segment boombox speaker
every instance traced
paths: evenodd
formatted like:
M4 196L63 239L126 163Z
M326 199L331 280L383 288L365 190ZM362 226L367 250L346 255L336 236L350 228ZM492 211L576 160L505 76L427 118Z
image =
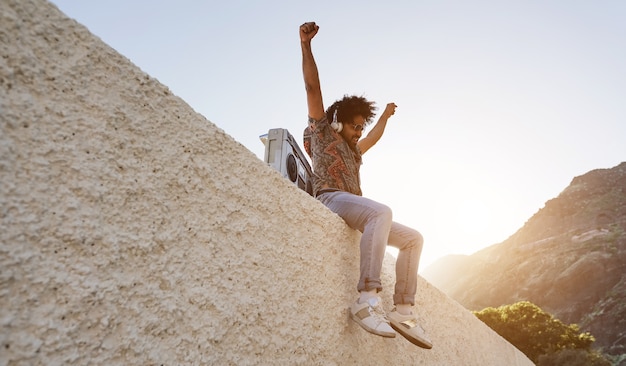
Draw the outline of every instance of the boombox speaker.
M264 161L278 171L285 177L295 184L301 189L313 196L312 179L312 171L309 163L293 137L286 129L277 128L270 129L268 133L259 137L264 144L265 148Z

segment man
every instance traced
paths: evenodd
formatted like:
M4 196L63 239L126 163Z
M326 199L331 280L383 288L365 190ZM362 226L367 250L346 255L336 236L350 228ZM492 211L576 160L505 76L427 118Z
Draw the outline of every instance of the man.
M360 294L350 310L352 319L369 332L385 337L395 337L395 330L417 346L430 349L432 345L413 312L417 282L417 271L424 239L419 232L392 221L392 212L387 206L363 197L361 192L359 170L362 162L361 156L377 143L383 134L387 121L395 112L396 105L390 102L371 131L361 140L363 129L374 117L374 103L357 96L345 96L324 110L318 70L312 53L311 42L320 28L314 22L308 22L300 26L303 73L307 98L309 124L304 134L304 147L312 158L314 195L326 206L341 217L351 227L362 232L360 247L360 278L357 288ZM380 275L387 244L397 247L399 251L396 263L396 281L393 299L396 308L386 315L377 292L382 290Z

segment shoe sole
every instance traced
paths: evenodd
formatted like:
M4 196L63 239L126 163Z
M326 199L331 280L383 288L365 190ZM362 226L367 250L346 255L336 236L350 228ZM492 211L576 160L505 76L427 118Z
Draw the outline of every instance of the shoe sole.
M413 344L419 347L426 349L432 349L432 345L421 340L421 339L417 338L405 331L401 325L396 325L393 320L390 320L390 326L406 339Z
M361 321L358 317L354 315L350 309L348 309L348 311L352 320L353 320L358 324L365 330L370 333L384 337L389 338L394 338L396 337L396 333L390 333L386 332L378 331L372 328L370 328Z

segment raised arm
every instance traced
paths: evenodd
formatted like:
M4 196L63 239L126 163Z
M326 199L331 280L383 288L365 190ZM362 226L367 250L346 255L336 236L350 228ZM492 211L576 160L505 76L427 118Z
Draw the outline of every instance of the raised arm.
M305 86L307 97L308 113L309 117L319 120L323 118L325 114L318 71L312 52L311 41L317 33L320 28L313 21L300 25L300 35L302 54L302 63Z
M397 107L395 103L388 103L385 109L379 118L377 122L367 135L363 138L359 140L357 144L362 154L363 154L376 144L382 136L386 126L388 120L395 112L396 107Z

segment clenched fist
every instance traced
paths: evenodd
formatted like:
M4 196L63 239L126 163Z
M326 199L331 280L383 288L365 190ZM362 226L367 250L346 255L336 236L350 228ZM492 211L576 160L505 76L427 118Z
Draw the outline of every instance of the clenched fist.
M317 33L319 29L319 26L314 22L309 22L302 24L300 27L300 34L301 42L310 42L314 37Z

